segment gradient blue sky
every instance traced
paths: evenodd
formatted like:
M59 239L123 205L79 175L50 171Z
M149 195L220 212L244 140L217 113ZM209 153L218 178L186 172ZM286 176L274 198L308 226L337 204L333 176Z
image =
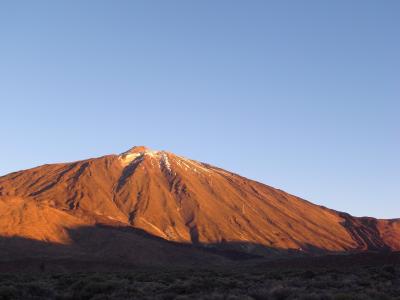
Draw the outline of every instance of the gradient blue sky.
M146 145L155 149L162 149L216 165L279 188L317 203L359 216L400 217L400 1L169 1L1 1L0 6L0 130L1 136L0 159L0 175L46 163L70 161L125 151L133 145Z

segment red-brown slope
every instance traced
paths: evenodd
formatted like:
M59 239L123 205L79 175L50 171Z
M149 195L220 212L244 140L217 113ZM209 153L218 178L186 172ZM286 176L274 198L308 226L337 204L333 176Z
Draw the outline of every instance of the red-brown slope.
M284 250L293 249L301 252L316 251L337 252L353 250L382 249L400 250L400 220L379 220L371 218L357 218L316 205L284 192L215 167L184 158L165 151L152 151L144 147L135 147L122 155L112 155L72 163L48 165L0 177L0 210L2 217L0 224L0 236L22 236L37 240L68 243L67 229L89 226L99 223L121 224L139 229L166 240L182 243L208 245L235 244L243 251L256 252L261 248Z

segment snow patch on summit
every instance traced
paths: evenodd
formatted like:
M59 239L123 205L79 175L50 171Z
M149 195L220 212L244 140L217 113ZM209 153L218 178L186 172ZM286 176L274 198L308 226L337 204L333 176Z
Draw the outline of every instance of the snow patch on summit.
M124 166L128 165L133 161L137 159L139 157L143 155L140 153L129 153L127 154L123 154L119 156L119 159L122 165Z
M159 168L164 170L171 174L177 174L173 170L173 166L178 166L179 168L199 174L207 174L209 177L211 170L205 167L202 163L192 160L186 158L181 156L175 155L165 151L155 151L150 149L143 146L138 146L131 149L119 155L119 159L123 167L125 167L129 165L133 162L139 159L143 159L146 157L150 158L150 162L153 167L156 163Z
M146 157L150 158L151 165L154 166L153 161L155 159L159 167L167 169L169 173L172 173L171 164L169 160L167 152L163 151L155 151L150 149L143 146L135 147L127 151L120 154L118 158L123 167L130 165L133 162L139 159Z
M131 149L127 151L120 154L118 158L123 166L126 166L130 164L137 159L146 156L154 157L158 155L159 151L154 151L142 146L138 147L134 147Z

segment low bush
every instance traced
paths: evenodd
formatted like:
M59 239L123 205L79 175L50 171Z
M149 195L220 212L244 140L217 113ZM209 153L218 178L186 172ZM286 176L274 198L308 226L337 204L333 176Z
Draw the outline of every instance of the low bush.
M19 291L13 286L6 286L2 285L1 287L0 285L0 300L10 300L17 299L19 296Z
M53 274L42 272L38 274L0 274L0 300L89 300L121 300L130 299L151 300L155 299L164 300L174 299L181 300L191 299L234 300L238 299L249 300L390 300L400 300L400 273L398 267L389 265L381 267L367 267L342 270L320 270L316 271L306 270L266 270L258 269L246 271L184 270L165 270L154 272L137 270L121 273L69 273Z

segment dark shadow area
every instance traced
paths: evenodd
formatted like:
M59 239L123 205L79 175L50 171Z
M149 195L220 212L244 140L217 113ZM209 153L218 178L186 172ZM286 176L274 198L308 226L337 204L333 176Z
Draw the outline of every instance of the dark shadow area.
M70 240L68 244L64 244L40 241L21 237L0 237L0 271L20 270L25 271L39 271L44 265L46 269L50 269L62 271L67 270L120 270L138 267L173 266L185 266L196 267L228 264L232 261L237 261L261 258L260 255L249 254L233 249L219 249L215 246L207 246L187 244L168 241L150 234L142 230L124 226L118 227L106 225L98 225L67 230Z
M169 267L202 268L223 268L261 266L272 268L287 266L295 266L304 267L310 265L320 266L337 265L339 261L344 264L352 264L356 261L360 263L382 259L382 264L400 258L399 253L382 252L347 255L340 253L330 253L311 246L305 248L308 252L292 250L269 248L259 244L234 242L223 242L216 244L188 244L168 241L150 234L142 230L126 226L100 225L75 228L68 231L70 242L66 244L39 241L20 237L0 237L0 271L81 271L111 271L126 270L138 268Z
M143 160L143 158L139 158L135 160L127 166L125 167L119 180L116 189L117 194L123 187L126 183L127 181L135 171L136 169L140 164Z

